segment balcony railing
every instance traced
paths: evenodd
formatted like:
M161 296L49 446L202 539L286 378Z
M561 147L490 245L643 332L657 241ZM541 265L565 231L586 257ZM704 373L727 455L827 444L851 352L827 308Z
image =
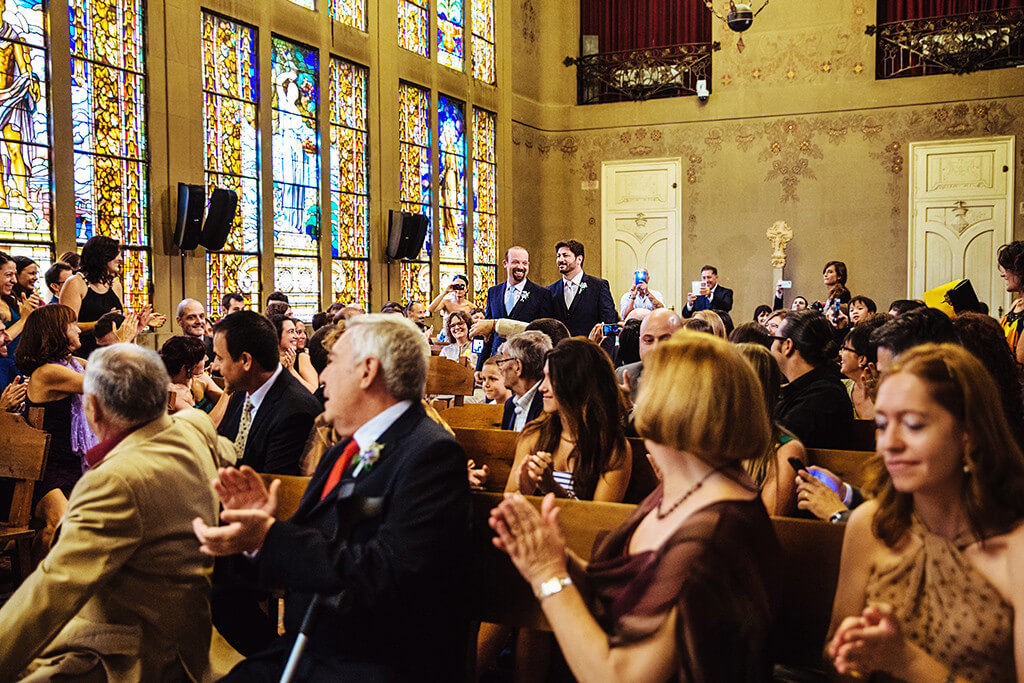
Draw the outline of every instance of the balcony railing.
M577 68L577 91L579 104L646 100L651 99L695 95L698 81L704 80L710 92L712 69L712 52L720 48L719 42L686 44L595 54L565 60L566 66L575 64Z
M951 74L964 74L982 70L1012 67L1024 64L1024 9L1015 8L892 22L866 28L867 35L877 35L876 58L876 79L946 73Z

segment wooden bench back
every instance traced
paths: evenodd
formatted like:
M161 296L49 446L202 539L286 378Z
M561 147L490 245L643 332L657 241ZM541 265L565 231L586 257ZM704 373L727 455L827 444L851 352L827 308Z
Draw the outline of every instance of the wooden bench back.
M31 503L34 484L42 478L45 468L50 438L48 433L30 425L23 416L12 413L0 412L0 479L9 479L14 481L14 493L8 513L4 522L13 527L27 527L32 517Z
M455 406L439 411L442 417L452 428L481 429L500 429L504 406L503 404L480 404L473 403L460 406Z
M807 449L807 453L810 464L822 467L832 472L854 487L870 491L874 489L877 476L884 467L880 457L873 451L815 449Z
M431 356L428 363L425 393L429 395L455 395L455 405L463 406L464 396L472 395L474 391L474 370L463 363L453 361L439 356Z
M278 507L275 518L285 520L290 519L298 509L300 501L311 478L304 476L281 475L271 474L260 474L268 488L274 479L282 480L278 493Z
M876 431L874 419L855 419L851 435L852 442L848 445L851 450L857 450L874 451L876 443Z

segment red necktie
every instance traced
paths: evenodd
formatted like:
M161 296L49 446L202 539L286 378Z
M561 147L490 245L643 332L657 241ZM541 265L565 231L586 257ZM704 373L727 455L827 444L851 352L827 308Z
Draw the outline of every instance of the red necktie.
M324 500L331 492L339 482L344 471L352 459L360 450L357 442L353 439L351 439L335 463L328 477L321 495L320 500Z

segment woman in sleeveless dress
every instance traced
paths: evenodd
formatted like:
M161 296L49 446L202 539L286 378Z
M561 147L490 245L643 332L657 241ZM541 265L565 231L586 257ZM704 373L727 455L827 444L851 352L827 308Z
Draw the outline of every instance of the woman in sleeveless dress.
M92 330L97 320L106 313L114 310L123 311L123 286L119 278L123 262L123 248L117 241L107 236L97 235L90 238L81 249L81 270L67 280L61 290L60 303L71 308L77 317L78 324L82 331L82 344L79 354L85 359L97 346ZM140 329L148 326L159 327L166 321L165 315L153 314L147 306L140 314Z
M881 382L876 403L877 449L889 472L877 499L854 509L846 531L827 651L839 673L911 681L1023 681L1024 675L1024 630L1014 622L1017 610L1024 610L1024 583L1017 574L1024 563L1024 456L1010 433L993 380L980 362L961 346L927 344L905 352Z
M27 412L35 408L43 409L42 429L51 435L44 475L34 488L33 501L35 518L43 521L44 528L38 539L40 548L46 549L65 510L72 489L85 469L85 453L98 442L87 422L83 402L83 379L86 362L71 355L78 350L80 331L73 312L68 306L56 304L42 307L27 316L22 341L15 354L16 365L29 379L25 408Z
M496 545L505 551L532 588L577 681L768 681L772 675L771 636L780 550L759 493L741 465L769 448L769 418L755 374L730 344L709 335L685 331L660 344L647 356L634 421L663 480L619 528L597 543L589 564L568 551L561 535L554 495L546 496L539 512L519 494L511 494L491 513L490 524L497 533Z
M17 276L17 264L14 258L0 250L0 320L6 328L6 333L9 338L6 355L0 357L0 390L14 381L18 374L15 365L14 356L24 324L25 317L43 303L38 296L16 296Z
M223 393L205 372L206 350L205 346L199 338L188 335L180 335L169 338L162 346L159 353L170 378L169 399L168 410L172 413L194 407L207 413L211 412Z
M442 318L441 330L445 333L439 341L443 341L451 343L453 339L447 336L448 320L450 314L456 311L463 311L468 314L474 309L475 305L467 296L469 284L468 278L462 274L456 274L443 292L428 304L428 313L432 315L440 310Z
M1006 291L1017 294L1008 311L1001 321L1001 325L1017 362L1024 364L1024 296L1020 296L1024 291L1024 241L1015 241L1000 247L998 254L998 263L1000 275L1004 279Z

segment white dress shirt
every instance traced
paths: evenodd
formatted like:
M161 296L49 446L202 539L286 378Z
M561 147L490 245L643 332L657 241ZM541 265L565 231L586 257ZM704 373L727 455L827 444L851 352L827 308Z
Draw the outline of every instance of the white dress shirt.
M271 387L283 370L283 366L280 363L268 380L255 391L247 394L247 399L252 403L252 418L254 419L263 401Z
M503 293L503 304L507 299L508 293L510 289L515 292L514 299L512 303L513 307L516 305L521 298L525 287L526 279L517 284L513 284L509 281L506 281L506 287ZM505 312L507 313L511 313L511 307Z
M646 295L641 296L637 296L633 302L633 310L640 309L654 310L655 307L652 298ZM625 310L630 301L631 293L627 292L620 298L620 304L619 311ZM661 302L665 302L662 294L655 290L649 290L649 294Z
M581 269L577 275L571 279L567 279L563 277L563 291L566 307L569 308L574 300L575 296L579 294L579 289L584 273Z
M541 382L537 382L534 386L521 396L512 398L515 414L515 416L512 427L514 431L521 432L527 423L527 418L530 406L539 388Z
M359 446L361 453L368 451L370 447L412 404L412 400L403 400L385 409L359 427L353 434L353 438Z

